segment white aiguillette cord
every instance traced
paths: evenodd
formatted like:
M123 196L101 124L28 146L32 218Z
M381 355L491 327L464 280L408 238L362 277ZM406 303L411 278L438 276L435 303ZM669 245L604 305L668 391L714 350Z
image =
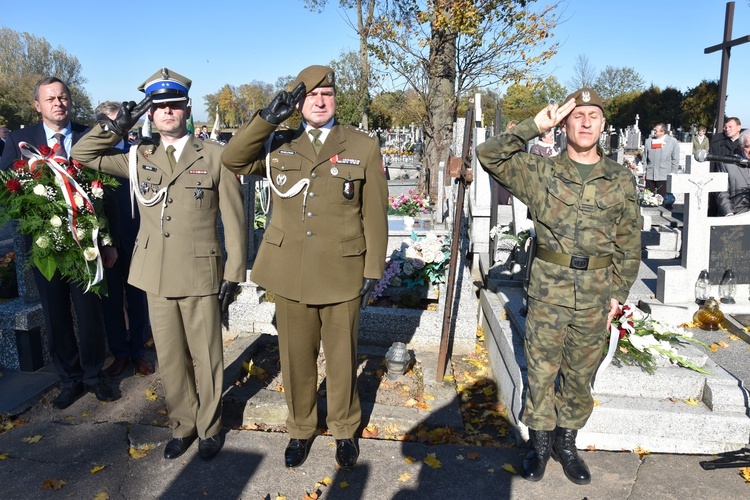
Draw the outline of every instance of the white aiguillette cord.
M274 134L272 133L265 145L267 151L266 158L266 176L273 191L280 197L284 199L290 198L295 196L301 192L304 189L302 208L302 220L305 221L305 214L306 202L310 180L308 177L300 180L287 191L284 193L277 189L271 176L270 159L270 154L271 144Z
M138 184L137 165L137 150L142 140L137 140L131 146L129 153L129 174L130 188L131 210L131 217L134 217L135 208L134 197L141 204L148 207L154 206L162 201L162 206L160 218L160 231L163 235L163 216L167 201L168 186L164 186L149 199L145 198L141 192Z

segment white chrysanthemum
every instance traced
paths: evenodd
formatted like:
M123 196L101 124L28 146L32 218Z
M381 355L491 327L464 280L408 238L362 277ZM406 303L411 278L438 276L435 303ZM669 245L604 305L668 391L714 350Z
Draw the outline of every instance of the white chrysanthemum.
M41 184L36 184L33 189L33 193L40 196L46 196L47 192L47 190L45 186Z
M43 249L48 247L49 245L49 241L47 237L43 236L39 236L36 240L35 242L38 247Z
M86 261L92 261L94 260L98 257L99 253L97 249L93 247L89 247L84 250L83 255Z
M49 222L53 227L57 228L61 227L62 223L62 221L60 217L56 215L52 216Z
M82 208L84 204L84 200L81 196L80 194L76 193L73 197L74 202L77 208Z

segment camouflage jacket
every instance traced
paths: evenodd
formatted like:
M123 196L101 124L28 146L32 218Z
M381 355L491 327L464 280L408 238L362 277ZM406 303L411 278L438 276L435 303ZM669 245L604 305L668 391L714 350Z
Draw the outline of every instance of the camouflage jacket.
M577 309L607 306L611 297L625 303L631 286L637 277L641 258L641 216L637 201L635 177L628 169L607 158L599 151L601 159L584 182L565 151L552 159L522 152L525 143L540 134L533 119L527 119L509 131L491 138L476 148L477 156L483 167L492 177L528 206L535 224L538 246L551 251L587 257L612 256L612 264L604 269L578 270L537 259L533 262L528 294L537 300Z

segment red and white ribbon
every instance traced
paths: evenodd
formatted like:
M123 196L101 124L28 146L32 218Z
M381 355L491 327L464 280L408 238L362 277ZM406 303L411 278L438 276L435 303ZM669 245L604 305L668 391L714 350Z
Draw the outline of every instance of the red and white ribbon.
M25 142L20 142L19 147L23 156L32 160L29 167L36 167L47 164L59 182L67 206L69 231L83 253L84 248L77 234L77 219L79 211L74 198L77 193L83 200L84 206L96 217L96 213L93 204L84 190L57 160L67 160L54 155L59 145L53 147L53 156L47 158L34 146ZM97 249L96 272L93 278L86 265L88 276L88 283L85 291L88 292L91 287L101 282L104 276L102 260L98 247L98 235L99 229L98 224L92 229L92 247Z

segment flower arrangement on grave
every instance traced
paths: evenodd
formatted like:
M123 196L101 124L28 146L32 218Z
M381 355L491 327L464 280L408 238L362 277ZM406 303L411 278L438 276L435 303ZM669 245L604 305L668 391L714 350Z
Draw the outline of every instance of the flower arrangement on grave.
M703 374L710 374L706 370L694 364L684 357L677 354L673 346L686 342L708 347L705 343L693 338L692 333L680 327L675 327L658 321L629 303L621 305L611 324L611 333L619 336L615 357L624 364L630 366L637 365L652 375L655 371L657 358L663 358L668 359L673 363Z
M111 245L112 241L108 231L108 223L103 211L103 196L105 187L113 188L120 184L112 176L84 168L74 160L69 161L54 154L56 150L45 145L37 147L23 142L19 144L24 159L17 160L9 170L0 172L0 226L12 219L18 220L18 229L22 234L31 235L32 239L29 261L49 280L57 270L65 278L96 293L103 292L103 267L98 245Z
M512 231L513 227L513 221L508 225L499 224L490 229L490 238L494 238L497 236L497 243L500 248L507 248L511 249L517 245L522 246L528 237L536 235L535 233L532 219L526 219L518 234L514 234Z
M414 217L420 214L429 213L429 208L430 202L429 198L422 198L411 189L406 193L402 193L397 196L390 196L388 200L389 205L388 212L389 215L402 215Z
M0 261L0 288L10 287L16 284L16 261L14 252L8 252Z
M390 257L386 259L386 267L383 277L375 286L370 300L374 301L381 297L384 290L390 286L405 286L410 289L426 286L430 283L434 285L445 282L445 269L450 257L450 244L447 237L438 237L434 232L428 232L424 237L420 237L416 233L412 233L411 237L403 241L401 248L393 251Z
M664 200L661 195L652 193L649 189L645 189L643 190L639 190L638 196L639 204L643 206L661 206Z

